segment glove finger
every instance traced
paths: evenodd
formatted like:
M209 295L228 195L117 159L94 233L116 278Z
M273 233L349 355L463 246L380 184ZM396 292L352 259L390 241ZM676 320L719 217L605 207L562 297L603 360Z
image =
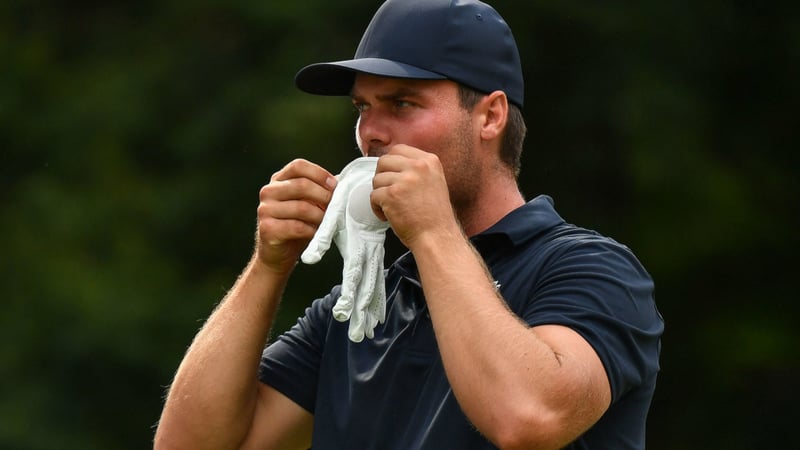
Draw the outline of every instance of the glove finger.
M322 257L329 249L336 232L344 228L344 217L346 212L347 200L349 197L349 190L346 186L340 189L338 185L334 192L318 229L307 247L301 255L301 260L307 264L314 264L320 261Z
M385 322L386 310L385 280L381 271L380 277L375 281L375 287L369 311L372 316L376 318L377 322L381 323L381 324Z
M362 308L362 310L366 311L371 303L375 290L376 280L376 275L372 268L368 257L365 257L362 266L361 278L357 289L356 304Z
M358 253L361 271L359 273L360 278L355 295L353 310L350 321L350 338L355 342L360 342L366 334L371 339L373 336L374 320L368 313L369 302L371 302L374 289L374 275L364 268L366 261L366 249L362 244L359 248Z
M351 317L352 311L360 295L359 288L362 278L362 262L364 258L363 251L360 247L355 249L342 245L340 250L344 258L344 265L342 273L342 280L341 295L337 301L333 309L334 318L341 322L348 320ZM341 236L344 232L336 234Z
M365 334L364 332L365 320L364 311L357 307L353 308L348 330L348 334L351 341L356 342L361 342L363 339Z
M378 299L379 303L379 319L380 323L384 323L387 311L387 300L385 288L385 280L382 276L379 286L380 293L376 295Z
M372 328L375 328L379 324L383 324L385 321L385 300L381 298L376 297L371 304L368 314L372 319L370 322Z
M324 216L323 221L309 244L301 255L301 261L306 264L314 264L320 261L322 257L330 248L332 241L332 237L339 227L340 218L335 214Z
M361 293L361 287L364 278L363 267L363 262L365 257L362 247L354 249L349 249L348 253L352 250L356 250L346 259L342 274L343 278L342 289L343 295L347 294L354 299L358 299Z
M375 242L371 242L367 245L368 249L369 273L369 281L371 288L371 293L369 307L369 313L376 318L378 322L383 323L385 319L386 298L385 287L385 280L383 276L383 260L385 251L382 243Z
M377 324L374 319L375 318L368 314L366 314L367 319L364 326L364 333L366 337L370 339L374 339L374 330Z
M345 296L343 293L337 300L332 310L333 317L340 322L344 322L348 320L352 314L353 306L352 296Z
M367 313L369 320L367 326L367 335L371 338L374 333L374 329L377 325L385 322L386 308L385 280L383 276L383 265L379 264L372 273L374 274L372 284L372 294L370 298ZM370 257L371 261L382 260L383 256L383 246L370 246L371 255Z

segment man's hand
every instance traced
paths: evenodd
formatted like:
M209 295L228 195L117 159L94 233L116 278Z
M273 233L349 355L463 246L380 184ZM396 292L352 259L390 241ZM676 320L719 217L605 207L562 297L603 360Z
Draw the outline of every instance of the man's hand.
M269 184L261 188L255 252L248 266L194 339L176 374L165 403L155 440L157 449L287 448L290 443L307 448L310 443L313 416L274 389L259 382L255 376L262 352L288 277L300 253L312 236L321 221L335 185L335 178L324 169L307 161L295 160L273 175Z
M411 250L418 239L430 233L452 232L457 230L458 224L450 200L448 186L440 160L435 154L405 145L396 145L379 160L373 183L374 190L371 196L373 210L380 219L389 221L396 236Z
M261 189L256 238L256 252L257 260L270 270L282 274L289 274L296 263L300 254L314 235L322 220L336 184L336 178L322 167L305 160L298 159L291 162L271 177L270 183Z

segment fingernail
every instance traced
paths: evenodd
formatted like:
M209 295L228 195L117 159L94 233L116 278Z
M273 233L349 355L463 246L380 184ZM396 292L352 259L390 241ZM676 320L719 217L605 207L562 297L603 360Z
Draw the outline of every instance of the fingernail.
M334 177L328 177L326 180L326 184L331 188L335 188L337 184L337 179Z

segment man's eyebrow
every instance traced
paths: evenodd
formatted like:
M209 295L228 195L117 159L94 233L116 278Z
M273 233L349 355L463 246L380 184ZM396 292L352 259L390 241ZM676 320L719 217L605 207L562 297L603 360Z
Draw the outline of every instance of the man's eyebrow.
M422 97L422 90L410 87L400 87L386 94L378 94L375 96L378 101L391 101L399 98L416 97ZM352 89L350 96L353 100L363 100L363 97L359 93Z
M394 91L387 94L379 94L375 97L381 100L394 100L398 98L411 97L417 97L421 96L421 90L408 87L400 87Z

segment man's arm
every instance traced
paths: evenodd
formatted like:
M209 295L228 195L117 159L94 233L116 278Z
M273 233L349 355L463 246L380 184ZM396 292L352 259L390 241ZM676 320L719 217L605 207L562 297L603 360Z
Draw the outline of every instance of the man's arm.
M227 296L209 318L192 343L177 372L167 398L155 438L155 447L160 449L278 448L308 448L313 418L310 414L273 389L260 383L256 376L261 354L285 286L300 253L312 237L322 218L335 184L335 178L323 169L306 161L296 160L274 175L269 184L261 189L255 252L251 261Z
M502 449L561 448L578 437L600 418L610 404L611 392L605 369L593 348L576 332L564 326L548 325L531 328L510 311L498 294L480 258L464 237L438 235L417 244L415 255L446 373L461 407L477 427Z
M600 418L610 404L610 385L603 365L592 347L576 332L564 326L542 326L531 328L512 313L499 295L483 262L464 234L449 203L448 189L441 166L435 156L404 146L395 146L379 163L372 200L375 209L389 220L396 234L414 254L446 374L461 408L478 430L502 449L561 448L578 437Z

